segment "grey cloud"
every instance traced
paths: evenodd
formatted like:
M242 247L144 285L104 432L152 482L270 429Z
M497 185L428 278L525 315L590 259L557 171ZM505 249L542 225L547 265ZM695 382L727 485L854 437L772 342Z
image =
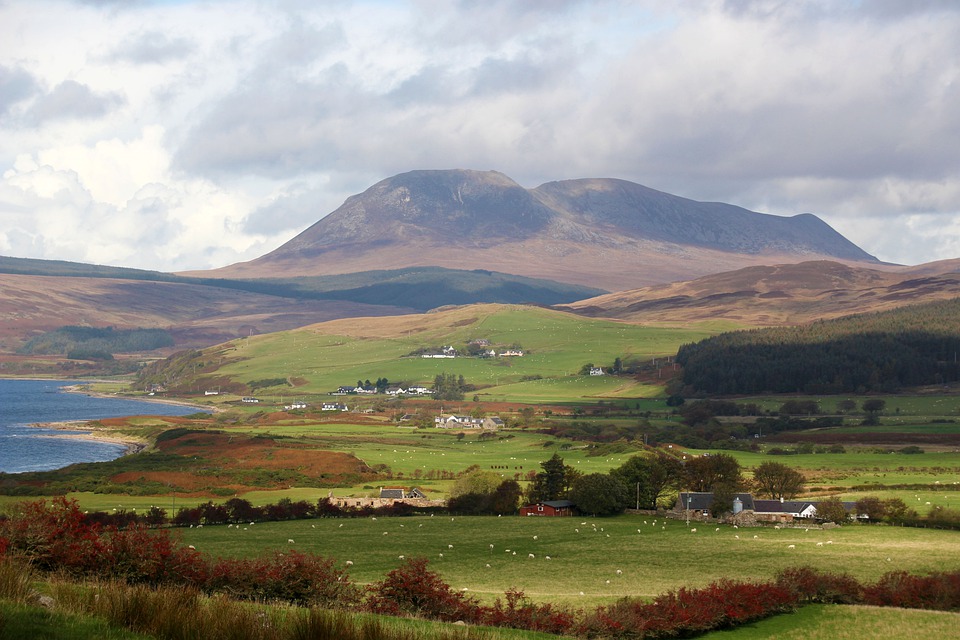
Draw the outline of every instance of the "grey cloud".
M187 38L179 37L173 37L158 31L149 31L132 36L120 44L107 56L107 60L118 61L127 61L137 64L155 64L186 57L196 49L195 43Z
M331 211L319 209L318 202L322 202L325 197L325 189L307 189L303 190L291 190L292 192L275 199L252 212L244 222L243 232L253 234L269 235L288 230L300 230L320 219Z
M18 68L12 68L0 65L0 116L5 115L14 105L31 97L39 91L39 85L35 78L25 70Z
M72 80L67 80L58 85L50 92L36 101L29 110L28 119L37 125L53 120L68 119L94 119L104 116L125 101L123 97L115 93L96 93L87 86Z

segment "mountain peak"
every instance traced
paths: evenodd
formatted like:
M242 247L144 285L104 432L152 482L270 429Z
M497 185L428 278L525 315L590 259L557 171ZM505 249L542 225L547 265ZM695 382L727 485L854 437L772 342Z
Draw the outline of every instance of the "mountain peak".
M462 269L485 269L613 289L676 280L773 261L788 262L823 258L877 263L874 259L811 213L786 218L754 212L730 204L698 202L624 180L597 178L550 182L528 190L498 171L455 170L415 170L387 178L345 201L343 205L276 250L252 262L225 268L221 273L268 276L317 275L418 266L437 266Z

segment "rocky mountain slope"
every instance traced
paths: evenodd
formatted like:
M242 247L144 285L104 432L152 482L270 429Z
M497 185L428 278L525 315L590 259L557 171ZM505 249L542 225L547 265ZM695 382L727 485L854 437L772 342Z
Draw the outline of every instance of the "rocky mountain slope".
M552 182L527 190L505 175L494 171L441 170L408 172L389 178L346 200L343 205L276 250L250 262L233 265L211 273L224 277L277 277L295 275L319 275L429 265L461 269L483 269L617 290L679 280L755 265L826 259L873 264L878 262L811 213L788 218L758 213L728 204L697 202L617 179L587 179Z

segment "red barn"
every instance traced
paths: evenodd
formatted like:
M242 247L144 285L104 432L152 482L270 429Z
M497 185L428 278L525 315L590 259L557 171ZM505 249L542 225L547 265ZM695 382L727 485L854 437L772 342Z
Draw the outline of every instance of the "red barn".
M527 505L520 508L520 516L572 516L574 503L568 500L556 500L554 501L545 501Z

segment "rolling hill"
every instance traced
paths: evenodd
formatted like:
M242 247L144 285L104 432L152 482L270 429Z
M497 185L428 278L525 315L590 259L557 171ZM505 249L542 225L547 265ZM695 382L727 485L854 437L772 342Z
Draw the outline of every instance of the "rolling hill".
M690 322L725 319L742 325L763 326L795 324L871 311L881 311L918 303L950 299L960 296L960 277L955 260L912 267L873 269L826 261L811 261L797 264L752 267L708 276L693 280L618 292L580 301L559 308L592 317L614 318L630 322Z
M729 204L697 202L617 179L587 179L552 182L528 190L508 177L495 171L442 170L408 172L384 180L355 196L284 245L259 258L206 273L217 277L256 278L338 274L379 269L430 266L463 269L482 269L616 290L686 279L747 266L801 261L821 258L875 265L879 263L811 213L788 218L752 212Z

